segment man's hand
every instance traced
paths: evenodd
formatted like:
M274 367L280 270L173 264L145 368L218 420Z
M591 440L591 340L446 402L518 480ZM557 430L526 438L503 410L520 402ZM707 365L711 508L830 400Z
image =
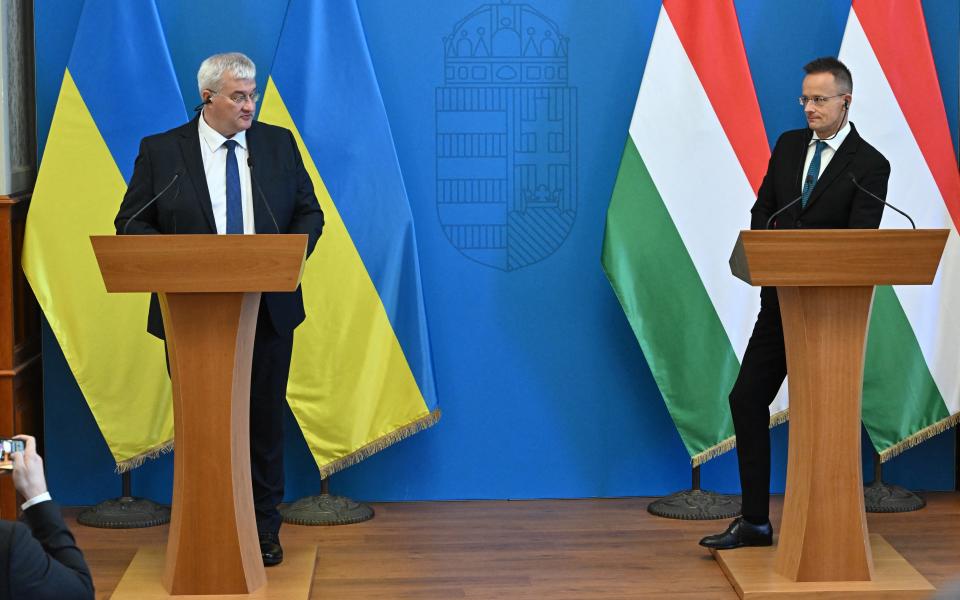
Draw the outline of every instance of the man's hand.
M45 479L42 458L36 453L36 441L34 437L26 435L18 435L13 438L23 440L25 444L25 451L10 454L13 464L12 474L14 486L24 499L28 500L48 491Z

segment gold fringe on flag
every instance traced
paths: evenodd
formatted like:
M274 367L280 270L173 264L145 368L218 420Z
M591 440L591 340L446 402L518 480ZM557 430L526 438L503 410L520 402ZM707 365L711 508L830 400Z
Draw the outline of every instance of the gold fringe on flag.
M174 447L174 440L169 440L163 444L140 454L125 460L121 461L116 464L115 473L122 474L126 472L131 471L139 467L147 461L168 453L173 451Z
M691 462L692 467L698 467L712 459L717 457L731 450L735 447L735 436L731 436L692 457ZM789 409L785 409L770 416L770 422L769 426L771 429L786 422L789 416Z
M430 413L394 430L390 433L377 439L370 443L363 446L347 455L320 467L319 471L322 478L327 478L331 475L341 470L357 463L387 447L435 424L441 418L441 410L438 408Z
M881 463L893 458L905 451L916 446L956 425L960 420L960 412L949 416L913 434L879 453Z

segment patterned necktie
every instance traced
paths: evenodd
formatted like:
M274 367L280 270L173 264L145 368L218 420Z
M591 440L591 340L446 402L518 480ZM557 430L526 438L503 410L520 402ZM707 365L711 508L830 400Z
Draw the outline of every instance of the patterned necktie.
M228 140L223 143L227 147L226 170L226 234L244 234L239 170L235 150L239 143L234 140Z
M816 184L820 173L821 155L822 150L827 144L822 141L817 141L813 157L809 166L802 190L802 195L801 206L805 210L811 195L812 191Z

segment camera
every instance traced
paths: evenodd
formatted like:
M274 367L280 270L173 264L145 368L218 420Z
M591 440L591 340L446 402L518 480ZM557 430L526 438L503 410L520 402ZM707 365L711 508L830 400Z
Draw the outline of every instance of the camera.
M16 452L23 452L25 448L25 444L22 440L14 439L0 439L0 469L12 470L13 464L9 454Z

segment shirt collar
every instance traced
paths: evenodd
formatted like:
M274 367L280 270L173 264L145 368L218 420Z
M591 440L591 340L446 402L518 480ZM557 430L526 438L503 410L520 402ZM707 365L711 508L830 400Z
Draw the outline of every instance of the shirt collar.
M814 132L808 145L812 145L818 141L824 141L825 144L836 152L839 148L851 130L851 125L849 121L847 121L837 134L830 139L824 140L820 140L815 132Z
M205 120L202 112L201 114L198 127L200 138L208 147L211 152L216 152L224 143L228 139L211 127ZM246 150L246 129L234 135L231 139L235 140L240 147Z

